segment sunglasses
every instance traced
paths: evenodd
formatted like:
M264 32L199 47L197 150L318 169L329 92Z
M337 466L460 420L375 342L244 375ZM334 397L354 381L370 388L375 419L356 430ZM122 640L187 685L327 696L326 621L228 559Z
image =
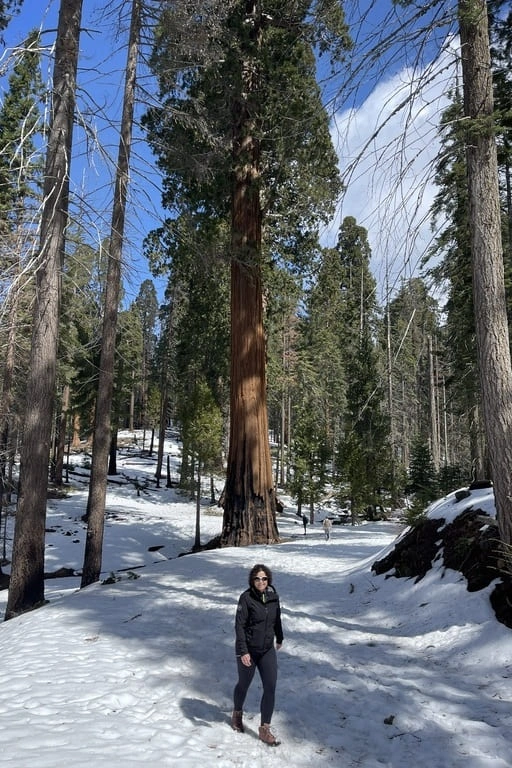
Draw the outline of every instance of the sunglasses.
M261 581L265 582L268 581L268 577L258 577L258 576L254 578L254 581Z

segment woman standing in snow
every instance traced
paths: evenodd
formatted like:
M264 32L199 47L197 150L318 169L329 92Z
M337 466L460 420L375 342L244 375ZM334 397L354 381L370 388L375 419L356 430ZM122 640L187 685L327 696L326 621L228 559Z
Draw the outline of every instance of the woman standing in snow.
M243 732L242 709L250 685L257 668L262 682L263 692L260 705L261 723L259 729L259 738L268 745L278 744L270 729L270 725L274 707L277 676L277 659L276 648L280 650L283 640L283 635L279 597L272 583L272 572L266 565L256 564L249 573L249 588L241 594L238 603L235 622L236 650L238 678L234 691L234 705L231 724L234 731Z

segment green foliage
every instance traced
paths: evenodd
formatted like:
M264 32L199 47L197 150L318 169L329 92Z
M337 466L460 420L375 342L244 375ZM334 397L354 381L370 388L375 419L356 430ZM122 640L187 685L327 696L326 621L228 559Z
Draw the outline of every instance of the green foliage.
M9 88L4 98L0 112L0 236L15 229L28 219L34 207L33 201L38 197L43 163L37 157L35 143L38 135L42 130L42 119L39 109L39 105L43 97L43 89L39 68L39 37L37 32L32 32L28 37L16 60L8 81Z
M101 275L103 271L101 264L105 252L102 248L96 249L85 243L81 231L71 230L68 234L68 250L65 257L62 275L62 291L58 359L58 377L60 386L69 385L71 394L71 407L74 413L80 416L81 423L85 436L92 427L91 422L96 395L101 335L101 305L103 286Z
M437 475L433 463L430 448L421 437L417 437L413 443L409 471L409 480L407 491L413 494L417 503L421 506L425 507L437 497L439 493L439 487Z
M260 183L264 198L265 236L269 253L277 258L293 260L302 258L304 233L322 217L329 217L339 190L337 159L330 137L328 121L316 81L316 64L311 45L322 38L324 47L328 44L327 29L340 30L340 11L333 3L301 4L282 2L266 3L264 17L245 19L245 4L213 4L196 28L192 23L187 29L186 50L176 14L179 10L168 7L163 15L156 40L152 63L160 82L161 106L148 111L144 119L150 142L157 154L157 163L164 173L163 203L170 209L223 218L228 214L231 194L233 116L239 112L238 95L242 60L253 58L258 85L257 105L253 105L252 124L260 145ZM316 6L322 26L315 31L314 20L307 18L309 4ZM204 40L204 21L216 27L216 36L207 44ZM201 44L193 48L194 34Z
M118 313L116 338L115 383L113 399L113 422L121 427L130 427L130 404L132 396L134 401L133 427L138 428L148 426L143 421L144 406L142 393L144 364L143 363L144 336L140 311L135 301L129 308Z
M222 414L209 387L204 380L198 380L188 396L182 398L179 409L183 447L183 452L186 451L192 465L197 467L197 474L201 475L203 471L212 471L221 467L222 438L223 422Z
M14 15L18 13L23 3L23 0L0 0L0 33L5 30ZM4 40L0 35L0 41Z
M420 434L424 440L428 439L431 431L430 408L430 379L429 338L437 341L440 337L437 302L430 296L425 281L420 278L411 278L403 283L388 307L389 337L390 345L392 392L392 411L394 418L394 453L395 473L406 470L410 458L412 438L416 434ZM381 332L382 346L387 344L384 334L388 329L383 327Z
M349 484L353 511L359 511L367 505L377 503L378 489L384 486L384 479L389 467L388 420L383 408L383 395L381 382L376 365L376 349L366 329L361 337L359 345L350 365L350 379L347 390L347 406L345 414L345 429L340 441L338 451L341 479Z
M311 506L320 501L327 482L327 462L332 456L332 447L329 443L325 409L326 393L316 381L316 368L307 356L301 356L297 372L298 379L292 406L292 429L293 441L291 451L291 474L289 484L289 490L297 499L300 506L305 502Z
M419 498L414 498L412 504L408 508L405 517L405 521L408 525L412 526L416 526L423 522L426 518L426 506L424 502Z
M470 479L467 473L465 473L461 467L457 465L443 465L438 472L438 477L439 491L442 495L446 495L451 492L465 485L467 485Z
M383 394L379 364L379 350L375 342L378 320L374 278L370 270L371 253L365 228L359 226L353 217L345 217L340 228L337 247L330 255L329 280L321 279L318 285L329 285L328 292L331 296L330 304L336 307L336 316L322 314L319 306L319 324L326 319L337 335L336 357L330 352L342 382L343 394L335 403L342 415L336 434L337 445L336 456L337 470L344 497L347 482L354 511L376 502L377 489L383 485L383 477L388 468L387 429L388 422L383 409ZM320 299L327 300L327 294Z

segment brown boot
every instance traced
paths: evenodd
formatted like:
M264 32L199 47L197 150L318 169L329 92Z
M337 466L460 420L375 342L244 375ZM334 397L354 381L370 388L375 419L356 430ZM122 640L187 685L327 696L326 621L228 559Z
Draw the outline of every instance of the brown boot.
M242 733L244 732L244 729L242 719L242 711L233 710L231 718L231 726L233 730Z
M259 727L259 739L265 743L271 746L276 746L280 743L276 739L272 733L270 729L270 724L264 724Z

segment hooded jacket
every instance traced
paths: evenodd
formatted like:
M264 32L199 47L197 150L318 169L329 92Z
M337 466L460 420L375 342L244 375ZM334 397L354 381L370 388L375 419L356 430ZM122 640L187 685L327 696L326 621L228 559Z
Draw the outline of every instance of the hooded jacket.
M272 585L268 585L263 594L251 587L241 594L238 603L235 622L236 650L236 655L240 656L253 652L261 653L267 651L274 645L274 637L279 645L283 642L283 635L279 597L276 591Z

